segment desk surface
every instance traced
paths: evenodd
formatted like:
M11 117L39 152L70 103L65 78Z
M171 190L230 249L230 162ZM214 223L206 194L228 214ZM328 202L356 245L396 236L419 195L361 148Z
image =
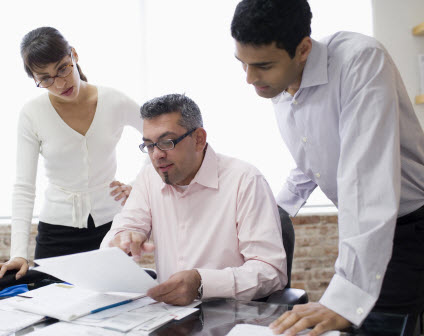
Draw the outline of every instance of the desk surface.
M198 312L187 317L180 321L172 321L149 335L163 336L168 335L182 336L191 335L209 335L214 336L226 335L236 324L245 323L267 326L287 310L289 306L247 301L238 301L226 299L220 299L202 303ZM400 315L377 313L371 313L359 330L351 330L341 335L380 336L403 336L403 332L406 321L406 316Z
M224 336L237 324L246 323L267 326L282 314L290 308L286 305L279 305L260 302L244 301L237 301L229 299L219 299L204 302L199 306L200 310L179 321L172 321L160 328L150 334L152 336L187 336L191 335L214 336ZM360 329L341 333L344 336L350 335L363 336L404 336L403 332L406 321L406 316L401 315L378 313L371 313L365 321ZM31 326L20 331L15 334L16 336L25 335L35 329ZM52 320L38 324L37 329L52 323L56 320Z

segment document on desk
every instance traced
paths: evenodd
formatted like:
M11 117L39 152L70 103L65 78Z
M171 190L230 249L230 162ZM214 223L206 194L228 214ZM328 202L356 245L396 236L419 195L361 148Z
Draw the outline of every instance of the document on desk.
M232 328L230 332L226 335L229 336L275 336L269 327L249 324L238 324ZM320 336L339 336L341 332L337 331L329 331L324 333ZM307 329L297 334L297 336L307 335L310 330L311 329ZM285 334L279 334L282 336Z
M117 247L102 249L59 257L34 260L40 266L35 269L53 276L79 287L100 292L120 292L145 293L151 288L159 284L153 279L130 257Z
M151 278L146 272L121 250L117 248L108 248L110 249L99 250L60 257L48 258L35 261L40 265L37 269L73 284L52 284L20 295L20 300L14 303L15 307L21 310L44 315L66 321L70 321L83 316L128 303L145 295L148 289L157 285L156 281Z
M6 299L0 301L0 336L4 336L13 334L13 333L33 324L39 322L45 318L42 316L35 314L24 312L17 310L12 306L12 302L16 301L15 297Z
M115 331L106 329L80 325L64 322L60 322L48 326L41 329L35 330L27 335L34 336L88 336L123 336L126 334L119 332Z
M17 296L16 301L12 303L14 307L20 310L54 318L65 321L71 321L82 316L127 303L144 295L139 293L101 293L66 284L51 284Z
M182 318L198 310L195 306L199 305L201 301L196 301L189 305L183 307L179 306L173 306L168 304L155 302L155 303L144 301L148 298L137 299L133 304L128 304L121 306L121 311L119 314L110 316L100 313L88 315L77 319L71 322L89 326L105 328L122 332L127 332L131 330L132 335L136 335L152 331L172 320Z

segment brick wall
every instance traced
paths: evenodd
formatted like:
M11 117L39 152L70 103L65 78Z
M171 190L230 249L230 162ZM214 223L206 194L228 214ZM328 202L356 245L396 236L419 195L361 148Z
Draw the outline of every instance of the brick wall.
M0 262L3 262L8 260L10 251L10 237L11 231L10 224L0 224ZM29 251L30 251L30 257L32 260L34 256L35 246L35 238L37 231L37 226L32 224L31 229L31 235Z
M292 287L305 289L309 295L310 301L316 301L320 298L332 277L334 270L334 265L338 252L337 244L338 240L337 220L337 216L305 216L301 215L292 219L296 236L295 248L292 271ZM9 255L10 241L10 225L0 225L0 261L6 261ZM140 263L143 267L155 268L153 254L148 254L143 257ZM33 225L31 232L31 247L30 245L31 258L33 258L35 246L36 225Z
M310 301L318 301L329 283L334 273L334 266L338 253L338 235L337 216L298 216L292 219L296 236L292 270L291 283L292 287L305 289L308 294Z

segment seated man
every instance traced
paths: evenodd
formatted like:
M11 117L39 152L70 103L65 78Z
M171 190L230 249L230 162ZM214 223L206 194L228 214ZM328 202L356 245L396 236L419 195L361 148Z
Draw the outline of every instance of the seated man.
M102 242L102 247L117 246L139 260L142 252L152 250L152 246L145 241L153 234L156 267L160 284L149 290L148 295L158 301L179 305L187 305L195 299L216 297L249 300L266 296L285 287L287 282L285 250L283 246L280 222L276 203L266 180L256 168L242 161L215 153L207 142L201 114L197 104L184 95L172 94L151 100L142 106L141 113L144 122L142 151L148 153L152 164L144 168L138 176L131 193L121 213L115 216L112 227Z

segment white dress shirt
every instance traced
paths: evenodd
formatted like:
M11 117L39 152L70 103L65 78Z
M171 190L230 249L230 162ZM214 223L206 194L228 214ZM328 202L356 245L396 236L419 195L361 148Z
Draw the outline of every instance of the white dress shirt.
M336 272L320 302L357 325L361 324L374 305L379 295L386 268L391 255L396 218L418 209L424 204L424 135L399 73L387 52L375 39L355 33L340 32L319 42L313 40L312 49L305 66L300 88L293 97L285 91L272 99L281 135L297 164L277 198L277 203L294 217L317 185L339 209L339 254L335 267Z
M242 161L215 153L209 144L202 165L194 178L186 189L165 184L152 165L146 166L138 176L131 193L121 213L116 215L111 229L102 242L101 247L107 247L116 234L125 230L137 231L149 235L152 231L155 247L155 260L159 282L166 281L172 274L184 270L198 269L202 279L204 298L223 297L248 300L266 296L277 290L284 288L287 282L286 256L282 240L281 225L276 203L268 184L262 174L254 167Z
M80 228L87 228L87 219L90 213L96 226L112 221L115 214L120 211L121 205L110 194L112 189L108 186L115 178L117 165L115 148L121 136L124 126L129 125L142 132L142 122L139 105L121 93L111 88L97 87L98 93L97 106L93 120L86 134L82 135L66 124L53 107L47 92L24 105L19 118L18 131L16 173L16 181L13 192L12 215L11 258L18 257L28 258L28 247L30 227L32 218L35 194L35 186L39 153L44 157L45 169L49 184L45 192L45 199L39 217L40 221L48 223Z

